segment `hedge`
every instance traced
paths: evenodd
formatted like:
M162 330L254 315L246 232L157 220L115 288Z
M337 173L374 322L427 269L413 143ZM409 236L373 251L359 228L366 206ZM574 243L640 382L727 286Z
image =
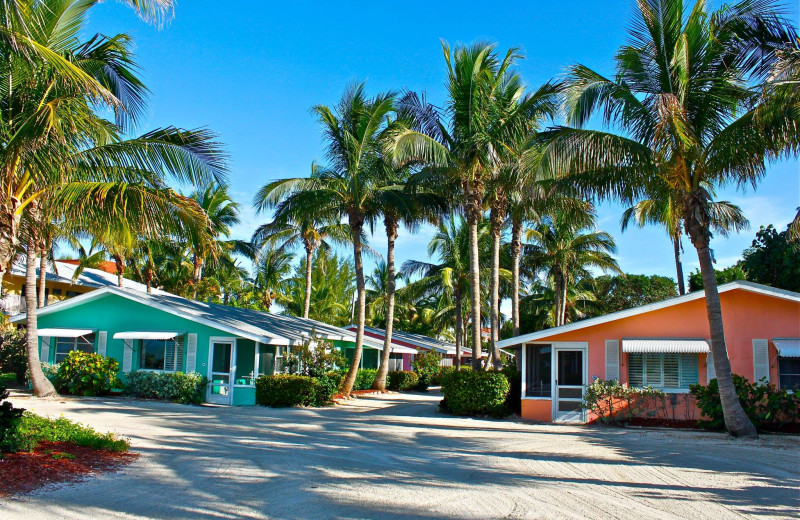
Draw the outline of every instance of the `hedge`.
M412 371L390 371L387 378L388 382L387 389L395 391L408 391L415 388L419 381L419 377L417 373Z
M168 400L179 403L194 404L199 404L204 401L209 379L195 372L186 374L181 372L163 372L135 371L127 375L126 382L123 392L127 395L143 398Z
M324 376L314 377L298 375L282 374L267 376L261 376L256 379L256 404L272 407L311 406L323 406L331 403L334 395L338 392L341 381L340 375L336 373L330 373Z
M111 389L119 386L117 375L119 368L118 362L112 358L108 358L98 354L74 350L70 352L65 359L58 364L57 373L58 390L74 395L93 396L108 394Z
M441 409L455 415L487 415L500 418L509 415L510 411L506 403L506 399L509 393L510 386L507 376L501 372L487 371L469 371L457 371L445 374L442 381L442 391L444 398L440 404Z

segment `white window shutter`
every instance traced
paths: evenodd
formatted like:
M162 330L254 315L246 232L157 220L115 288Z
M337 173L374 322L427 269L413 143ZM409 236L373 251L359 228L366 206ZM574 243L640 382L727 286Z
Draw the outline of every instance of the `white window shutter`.
M713 356L713 352L709 351L706 357L707 379L707 383L716 378L715 368L714 363Z
M605 355L606 369L605 380L620 380L620 365L619 340L605 340Z
M97 337L97 353L101 356L106 356L107 335L107 331L99 331Z
M754 382L759 383L764 379L769 383L769 361L768 340L764 339L754 339L753 344Z
M123 357L122 371L125 373L131 372L132 368L133 346L133 340L124 340Z
M196 362L197 340L197 334L190 333L188 336L186 350L186 373L196 372Z
M41 353L41 357L39 361L49 363L50 361L50 345L51 337L41 337L41 346L42 344Z

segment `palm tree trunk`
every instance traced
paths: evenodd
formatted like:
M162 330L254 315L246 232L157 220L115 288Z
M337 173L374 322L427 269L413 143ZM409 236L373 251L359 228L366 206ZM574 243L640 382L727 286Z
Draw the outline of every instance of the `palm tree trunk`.
M193 261L193 274L192 278L193 282L193 299L196 299L198 290L198 286L201 280L204 261L202 257L198 254L194 254Z
M512 283L512 307L511 312L512 320L513 336L520 336L520 268L521 246L522 223L515 219L512 221L511 240Z
M303 315L304 318L308 318L310 311L310 305L312 286L312 265L314 249L313 245L309 242L307 240L305 245L306 253L305 280L305 295Z
M21 201L15 197L11 197L9 201L2 205L2 213L0 213L0 286L1 288L6 272L10 269L19 244L19 232L22 215L19 209Z
M363 344L365 320L365 283L363 269L361 236L363 228L363 221L358 217L350 216L350 224L353 243L354 259L357 289L357 332L353 360L342 387L342 393L345 397L349 397L357 375L361 359Z
M376 375L372 388L383 391L385 390L391 347L395 306L395 243L398 235L397 231L398 225L395 219L391 218L385 218L385 225L388 242L387 251L387 287L386 310L386 319L384 343L380 366Z
M36 250L35 241L31 238L28 243L26 265L26 279L25 294L27 310L26 315L26 323L27 329L26 336L28 363L34 397L47 397L57 393L53 385L43 374L39 355L37 320L36 261Z
M41 250L39 273L38 299L38 307L41 308L47 305L46 296L46 279L47 257L48 248L44 246Z
M681 251L681 238L680 233L673 238L674 253L676 268L677 280L679 292L680 295L684 295L686 293L684 276L683 271Z
M562 304L561 313L561 325L565 325L567 322L567 303L568 285L567 278L564 274L562 277L562 285L561 306Z
M502 226L504 217L502 209L492 208L491 217L492 255L491 280L490 283L490 338L491 358L492 364L495 370L499 370L503 367L497 343L499 339L500 315L499 309L500 303L499 291L500 273L500 255ZM489 368L489 362L485 368Z
M455 311L455 319L456 323L455 328L455 337L456 355L455 362L456 370L460 370L461 364L461 357L463 345L463 319L462 312L463 298L458 291L455 296L455 302L456 306Z
M118 287L123 287L123 283L124 277L123 279L124 267L124 260L120 254L113 254L117 276Z
M732 372L725 342L721 304L709 246L710 238L710 231L692 217L696 214L693 210L689 221L693 223L686 228L697 251L704 288L706 306L711 336L711 349L713 354L715 371L718 384L722 409L727 430L733 437L758 437L757 430L745 413L739 401L732 377Z

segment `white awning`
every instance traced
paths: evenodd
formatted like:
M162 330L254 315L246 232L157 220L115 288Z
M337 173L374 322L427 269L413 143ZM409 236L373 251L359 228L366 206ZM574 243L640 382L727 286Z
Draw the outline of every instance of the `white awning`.
M622 351L625 353L708 353L710 350L708 341L704 339L694 338L633 338L622 340Z
M406 346L392 345L391 348L391 353L402 354L416 354L418 353L417 349L411 348Z
M163 340L172 339L183 333L180 332L146 331L130 331L128 332L120 332L113 335L113 339L119 339L126 340L130 339L153 340Z
M94 333L94 329L80 329L58 328L43 328L38 330L38 335L41 337L49 337L74 338L83 336Z
M793 358L800 357L800 338L773 338L772 340L777 350L780 357L789 357Z

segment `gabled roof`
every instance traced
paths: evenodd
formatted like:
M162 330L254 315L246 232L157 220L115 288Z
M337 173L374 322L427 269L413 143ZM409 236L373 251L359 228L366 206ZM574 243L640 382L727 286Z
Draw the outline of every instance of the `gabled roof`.
M443 341L423 335L401 331L395 329L392 333L392 338L429 350L433 349L441 353L450 354L455 354L456 348L453 343ZM380 328L370 327L365 327L365 331L379 336L383 338L385 335L385 330ZM357 325L351 324L345 327L348 331L355 332L357 329ZM471 350L467 348L462 348L462 355L471 355Z
M261 343L277 345L288 345L299 344L312 339L355 341L355 335L347 330L314 320L196 301L163 292L149 294L144 292L115 287L107 287L52 304L38 310L37 314L41 316L53 313L97 299L110 294L119 296L182 318ZM27 314L20 314L9 320L14 323L24 322Z
M497 343L499 347L505 348L548 337L630 317L704 298L704 291L697 291L658 302L624 310L593 318L588 319L503 340ZM736 281L718 286L719 293L723 293L733 290L741 290L791 301L800 302L800 293L781 289L746 281Z
M55 261L53 265L48 263L46 271L46 283L56 282L66 284L93 288L116 287L118 283L117 276L104 270L90 268L86 268L73 280L74 275L78 266L68 262L60 261ZM123 283L124 288L144 292L148 289L145 284L124 278ZM13 264L9 274L14 276L25 277L25 265ZM159 294L166 294L165 292L154 288L152 293ZM37 266L37 280L39 275L39 270Z

